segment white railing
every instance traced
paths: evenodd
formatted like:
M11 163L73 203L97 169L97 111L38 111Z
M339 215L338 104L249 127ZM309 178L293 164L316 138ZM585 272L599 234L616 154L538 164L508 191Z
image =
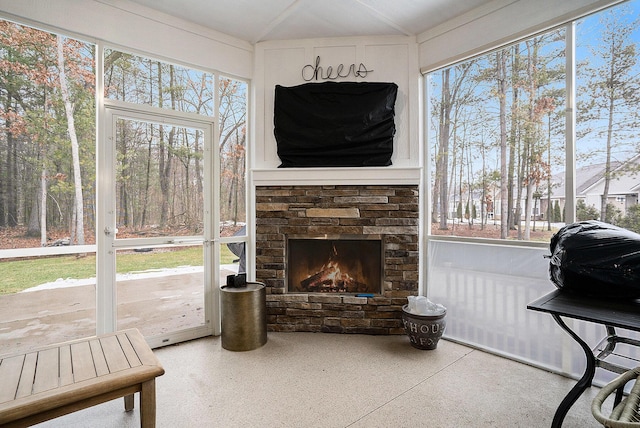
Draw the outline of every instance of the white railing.
M556 288L548 278L548 260L544 257L550 250L543 248L429 240L427 291L428 298L447 307L447 324L445 337L466 344L533 365L573 377L579 377L583 374L586 363L584 352L574 340L556 324L551 315L526 309L527 304ZM567 318L563 318L567 325L579 334L590 347L595 347L606 334L603 326ZM601 385L611 381L616 375L603 370L597 370L594 383ZM640 360L640 353L637 348L625 347L624 354ZM617 329L620 335L638 338L638 333Z
M67 246L37 247L27 248L0 249L0 260L10 258L38 257L75 254L94 253L96 252L96 245L69 245Z

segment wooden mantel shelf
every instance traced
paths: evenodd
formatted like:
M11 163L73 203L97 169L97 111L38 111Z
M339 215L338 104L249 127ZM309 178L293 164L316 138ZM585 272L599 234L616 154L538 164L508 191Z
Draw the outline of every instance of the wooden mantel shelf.
M250 170L251 181L255 186L282 185L400 185L417 185L421 182L422 167L391 167L368 167L346 168L284 168L254 169Z

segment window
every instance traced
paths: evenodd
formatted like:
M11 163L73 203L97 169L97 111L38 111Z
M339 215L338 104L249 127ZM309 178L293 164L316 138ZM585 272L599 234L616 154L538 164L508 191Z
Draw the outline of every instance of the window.
M640 102L640 31L638 19L640 1L632 1L609 9L581 20L576 26L577 45L576 50L578 97L577 101L576 184L576 196L584 199L586 207L596 212L596 219L622 226L640 233L640 224L636 209L629 209L637 204L640 160L640 114L637 107ZM634 203L625 207L626 194Z
M220 205L221 235L231 236L242 229L246 220L245 181L246 169L247 89L247 83L239 80L213 74L173 64L112 49L105 49L105 96L110 99L214 117L215 110L214 103L215 86L217 81L220 169L216 171L220 176ZM193 170L196 175L203 170L202 158L190 160L195 163ZM167 157L180 157L181 150L165 151Z
M0 306L10 310L0 311L0 354L34 347L45 332L52 342L85 336L116 326L136 326L158 343L173 343L160 337L170 330L160 323L172 319L171 331L189 330L180 340L211 332L216 309L210 288L220 277L210 269L223 264L225 272L239 269L237 256L217 239L218 233L233 242L245 242L246 202L246 134L248 84L244 81L113 49L98 49L95 44L5 21L0 21L0 276ZM187 305L195 316L192 320L158 310L157 302L146 305L160 320L146 330L139 325L141 306L130 305L133 280L149 273L179 271L188 275L193 289L181 288L185 281L166 275L160 280L147 282L149 286L173 287L193 298ZM104 108L96 113L96 51L104 57ZM101 224L99 238L112 233L103 226L108 215L116 215L117 237L96 249L96 225ZM113 145L96 143L96 116L111 124L105 127ZM107 163L104 155L112 150L113 160ZM95 164L97 151L103 156L100 165ZM115 304L104 296L117 296ZM220 229L210 222L220 219ZM110 177L106 186L99 178ZM177 301L179 292L170 295Z
M95 45L0 19L0 275L3 279L0 289L0 300L5 310L0 311L0 353L38 345L38 334L46 333L59 339L95 334L95 288L96 262L92 245L95 241L96 200L95 193L96 166L95 161ZM29 342L21 333L30 331L33 342Z
M220 187L221 191L220 212L221 223L225 234L236 234L246 223L246 154L247 132L247 106L248 86L245 82L221 76L219 86L219 125Z
M565 28L559 28L427 75L429 110L429 146L431 157L431 235L547 241L564 223L566 198L581 198L586 208L594 207L602 220L614 223L625 216L614 202L617 195L637 192L638 178L631 178L639 170L638 141L638 86L640 82L638 16L640 1L633 1L590 16L576 23L576 46L565 46ZM573 55L577 62L576 179L576 195L564 195L567 173L565 165L566 55Z
M105 82L105 97L111 99L137 104L141 104L178 111L195 113L208 116L214 116L214 101L213 97L214 77L213 73L208 73L154 59L139 56L112 49L105 49L104 56Z
M247 106L248 86L246 82L221 76L218 87L219 105L219 147L220 169L220 202L219 206L220 222L220 233L226 243L226 248L233 254L231 272L247 273L246 239L247 235L246 222L246 155L247 133ZM225 267L225 262L222 258L221 263ZM221 252L223 258L225 253Z
M162 231L170 235L189 235L202 233L203 225L204 142L201 133L180 127L165 126L149 122L123 121L119 128L117 160L118 164L116 182L119 236L135 236ZM106 98L134 104L213 117L214 113L214 75L186 67L106 48L104 52L105 88Z

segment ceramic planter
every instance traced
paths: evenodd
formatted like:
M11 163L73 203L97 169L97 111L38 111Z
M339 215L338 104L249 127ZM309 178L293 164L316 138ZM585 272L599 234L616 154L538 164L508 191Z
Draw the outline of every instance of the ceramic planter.
M442 314L434 315L422 315L414 314L408 311L408 305L404 305L403 310L402 317L404 329L409 338L411 345L415 348L423 350L431 350L436 349L439 340L442 336L446 327L446 309Z

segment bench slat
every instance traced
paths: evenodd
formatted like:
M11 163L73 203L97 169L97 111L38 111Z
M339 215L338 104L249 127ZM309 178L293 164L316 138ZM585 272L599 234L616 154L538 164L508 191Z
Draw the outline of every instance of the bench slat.
M128 337L126 333L122 333L117 335L120 345L131 367L136 367L142 365L142 364Z
M35 375L37 356L37 352L32 352L27 354L26 354L18 387L16 397L17 398L25 397L31 395L33 382Z
M34 394L56 388L58 387L59 373L59 355L57 347L40 351L37 353L38 357L37 359L35 376L33 382L33 392Z
M22 367L24 363L25 357L24 355L19 355L1 360L0 367L0 379L2 379L3 386L0 390L0 403L6 402L14 399L17 393L18 386L20 379L20 375L22 371Z
M121 346L116 336L110 336L100 340L104 354L110 373L113 373L130 368L130 366Z
M73 383L73 373L71 355L71 349L69 345L63 345L59 347L60 353L60 365L59 372L60 380L60 386L68 385Z
M156 365L156 358L143 336L139 334L135 335L127 332L127 336L133 347L136 351L138 357L143 365Z
M88 342L79 342L71 345L72 365L75 383L85 380L94 378L96 374L90 347Z
M101 341L97 339L89 341L92 352L93 363L95 368L96 376L104 376L110 372L107 362L105 358L104 351Z

